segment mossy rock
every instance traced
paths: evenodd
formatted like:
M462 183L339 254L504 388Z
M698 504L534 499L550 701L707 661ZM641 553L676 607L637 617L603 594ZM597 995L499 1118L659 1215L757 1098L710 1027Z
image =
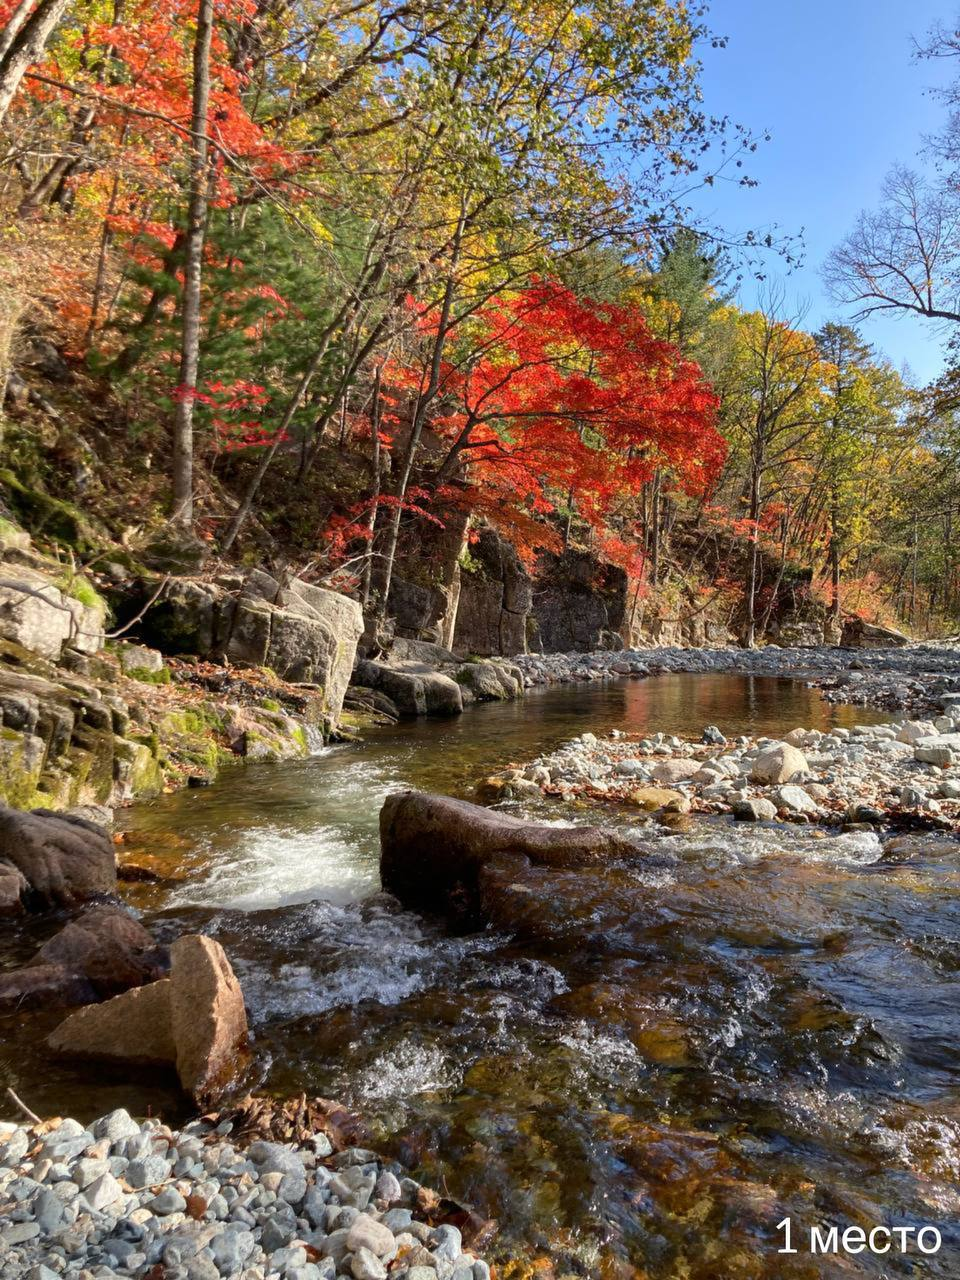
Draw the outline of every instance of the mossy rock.
M127 670L124 674L129 678L146 684L157 685L166 685L170 683L172 678L169 668L163 667L157 671L142 667L135 667Z
M51 496L40 489L28 487L11 469L1 469L0 482L7 505L23 526L35 537L45 537L85 555L98 545L92 527L82 513L71 504Z
M6 727L0 729L0 799L13 808L26 809L43 805L43 796L38 790L43 766L44 754L42 740L28 736Z

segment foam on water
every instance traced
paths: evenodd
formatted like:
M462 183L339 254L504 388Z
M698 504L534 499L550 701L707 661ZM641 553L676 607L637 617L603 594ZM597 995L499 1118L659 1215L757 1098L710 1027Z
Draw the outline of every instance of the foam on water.
M260 963L237 962L254 1022L321 1014L339 1008L351 1008L364 1001L395 1006L415 994L452 979L468 957L484 954L498 944L495 936L486 934L462 939L444 937L414 914L397 909L391 899L381 896L363 903L340 904L330 901L314 902L285 937L285 946L304 958L282 964L272 971L265 971Z
M230 854L209 862L200 881L193 881L171 894L170 906L177 908L188 906L214 906L227 909L250 911L308 902L320 897L343 903L354 901L379 890L379 872L364 843L341 829L324 825L305 832L265 828L242 836Z
M431 1092L450 1091L458 1085L461 1072L437 1046L424 1045L409 1039L391 1045L388 1050L368 1064L359 1076L352 1076L349 1082L345 1082L351 1094L360 1102L396 1101Z

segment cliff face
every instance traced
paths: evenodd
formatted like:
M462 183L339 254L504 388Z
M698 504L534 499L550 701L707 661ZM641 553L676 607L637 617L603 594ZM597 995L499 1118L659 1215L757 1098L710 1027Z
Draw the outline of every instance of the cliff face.
M470 545L468 567L460 564L459 595L452 635L453 649L481 656L510 655L526 652L529 646L528 626L533 605L533 584L513 546L492 528L483 527L475 544Z
M589 548L567 547L561 554L543 553L529 572L513 547L493 526L481 525L469 543L461 533L406 548L402 573L395 578L389 600L395 636L438 643L457 652L482 656L512 656L528 652L587 652L650 644L685 645L726 644L735 642L727 619L716 609L702 608L692 593L689 599L671 582L641 600L624 570L601 560Z
M629 642L629 618L628 581L626 573L618 567L602 563L588 550L568 548L560 555L545 555L538 561L533 597L533 614L538 642L536 648L543 652L589 651L621 648Z

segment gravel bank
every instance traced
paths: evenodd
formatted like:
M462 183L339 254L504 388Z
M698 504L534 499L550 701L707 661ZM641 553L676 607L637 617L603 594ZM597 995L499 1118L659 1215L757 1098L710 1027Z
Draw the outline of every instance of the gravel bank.
M520 799L543 794L569 802L585 797L629 803L645 810L672 813L730 813L743 821L786 819L803 822L889 824L955 830L960 819L960 694L945 694L940 714L932 722L902 719L891 724L835 728L829 733L797 727L782 740L742 737L729 741L717 726L707 726L698 741L660 733L645 738L616 731L605 740L588 733L523 767L505 771L484 783L488 798Z
M517 656L510 661L523 673L526 687L627 676L640 677L665 673L744 674L805 679L821 689L826 699L924 714L939 708L942 694L960 690L960 647L930 644L887 649L785 648L769 645L757 650L660 648L604 652Z
M86 1280L149 1276L153 1280L332 1280L336 1277L369 1280L390 1280L489 1280L489 1265L464 1250L460 1230L451 1224L432 1226L418 1217L421 1200L435 1198L394 1164L356 1146L335 1154L323 1132L299 1146L257 1140L241 1151L228 1140L229 1122L213 1130L198 1120L176 1132L152 1119L140 1124L119 1109L89 1125L68 1119L32 1126L0 1123L0 1276L14 1280L53 1280L61 1275Z

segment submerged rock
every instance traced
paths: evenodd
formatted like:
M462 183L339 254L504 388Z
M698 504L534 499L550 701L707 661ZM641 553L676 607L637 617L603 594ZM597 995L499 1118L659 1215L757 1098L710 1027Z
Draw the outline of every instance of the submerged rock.
M158 948L151 934L125 909L112 906L91 906L39 949L32 963L61 965L89 980L99 995L109 995L157 978L161 967L166 968L163 949Z
M28 966L0 975L0 1008L51 1007L89 1004L161 977L166 967L166 953L132 915L119 906L91 906L42 946Z

